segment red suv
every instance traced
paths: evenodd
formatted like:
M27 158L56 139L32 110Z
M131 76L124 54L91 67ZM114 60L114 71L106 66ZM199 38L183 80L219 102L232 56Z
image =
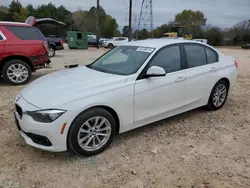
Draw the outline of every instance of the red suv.
M8 22L0 22L0 77L4 77L4 80L14 85L19 85L27 83L31 77L31 73L37 69L45 67L50 61L47 55L48 49L48 44L45 38L41 32L35 27L31 25L26 23Z

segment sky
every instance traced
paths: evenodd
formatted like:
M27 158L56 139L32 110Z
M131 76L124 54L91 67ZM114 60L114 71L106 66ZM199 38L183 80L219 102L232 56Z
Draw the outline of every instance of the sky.
M152 0L153 10L153 16L154 28L175 19L174 18L175 15L185 9L198 10L202 11L207 19L207 24L209 24L223 28L227 28L232 26L238 22L250 19L250 0ZM101 7L104 7L105 11L116 19L118 23L120 28L121 28L128 23L128 14L129 0L100 0ZM63 5L68 9L72 11L79 10L77 9L88 10L92 6L96 6L96 0L18 0L24 5L31 4L35 6L42 4L46 4L51 2L57 6ZM139 20L139 16L142 0L133 0L133 25L135 28ZM142 20L142 25L148 27L149 27L148 17L146 15L150 14L143 13L144 20ZM6 5L10 4L11 0L0 0L0 5ZM146 10L144 8L144 13Z

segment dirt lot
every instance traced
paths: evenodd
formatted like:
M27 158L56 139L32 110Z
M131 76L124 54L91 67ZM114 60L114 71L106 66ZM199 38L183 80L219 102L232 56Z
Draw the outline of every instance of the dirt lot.
M80 158L68 152L62 153L51 153L32 148L26 144L19 134L15 125L12 113L14 96L24 86L16 87L1 83L0 84L0 188L33 188L37 187L62 188L95 188L99 187L110 188L116 187L127 188L151 188L155 187L170 188L174 187L195 188L239 188L250 187L250 51L238 49L232 49L220 48L222 52L232 56L239 62L239 75L237 85L224 107L216 112L207 112L202 109L197 109L151 125L117 136L110 148L98 156L87 158ZM105 51L104 50L72 51L66 49L62 52L58 52L52 63L53 69L37 71L33 77L35 79L52 71L63 68L64 64L72 62L86 64Z

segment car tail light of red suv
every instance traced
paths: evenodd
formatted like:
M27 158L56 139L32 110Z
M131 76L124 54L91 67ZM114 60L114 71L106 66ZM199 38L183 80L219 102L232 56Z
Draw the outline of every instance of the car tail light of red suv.
M45 38L38 28L26 23L6 22L0 22L0 40L2 40L0 43L0 77L4 77L4 80L14 85L21 85L26 83L30 80L32 72L37 69L45 67L50 61L48 57L48 44Z
M47 41L43 41L43 43L42 43L44 48L48 54L49 50L48 43Z
M64 42L64 40L60 40L61 45L63 46Z

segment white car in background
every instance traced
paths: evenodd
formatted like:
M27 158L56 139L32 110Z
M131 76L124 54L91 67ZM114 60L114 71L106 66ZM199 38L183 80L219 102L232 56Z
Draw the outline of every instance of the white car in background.
M97 154L105 150L116 135L159 120L203 106L210 110L218 110L225 104L228 95L235 86L237 77L237 64L232 57L226 56L209 45L189 40L155 39L153 40L144 40L127 43L114 48L89 65L60 71L42 77L34 81L21 91L15 98L15 118L20 133L29 145L45 150L56 152L65 151L70 148L79 155L89 156Z
M103 47L108 48L112 48L117 46L125 42L128 42L129 41L127 37L113 37L113 38L109 40L105 40L102 44Z

